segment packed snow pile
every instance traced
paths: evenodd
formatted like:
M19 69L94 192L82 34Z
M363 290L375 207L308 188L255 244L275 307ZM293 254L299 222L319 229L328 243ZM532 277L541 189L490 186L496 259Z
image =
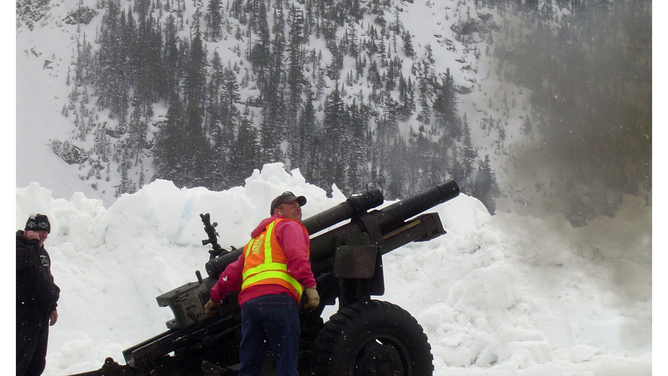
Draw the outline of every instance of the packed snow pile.
M434 357L435 375L650 375L652 346L651 211L640 198L627 197L623 208L614 219L601 217L583 228L574 228L560 215L542 219L499 213L492 217L479 201L464 194L431 210L439 213L447 234L428 242L411 244L384 256L386 295L376 298L399 304L417 318L429 338ZM63 375L99 369L108 355L123 364L122 350L165 331L165 322L172 318L171 309L158 307L155 297L195 279L195 270L203 270L209 254L201 242L205 237L199 213L210 213L212 221L217 221L221 247L242 246L257 223L268 214L270 200L287 189L309 198L303 210L305 219L347 199L335 186L332 198L327 198L325 191L307 183L297 169L288 174L282 164L269 164L246 180L245 186L215 193L202 188L180 189L167 181L157 180L131 195L123 195L107 210L102 203L76 192L69 200L53 198L50 190L34 183L16 190L16 227L22 229L29 214L41 213L49 215L53 230L45 243L53 261L53 273L61 291L58 323L51 328L46 376Z

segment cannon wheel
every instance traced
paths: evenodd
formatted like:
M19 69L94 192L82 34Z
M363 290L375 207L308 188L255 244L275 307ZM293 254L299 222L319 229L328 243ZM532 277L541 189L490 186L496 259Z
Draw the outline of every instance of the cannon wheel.
M354 303L342 309L331 317L320 332L311 352L311 369L314 376L432 376L433 370L431 348L421 326L409 313L400 307L391 303L372 300L373 301Z

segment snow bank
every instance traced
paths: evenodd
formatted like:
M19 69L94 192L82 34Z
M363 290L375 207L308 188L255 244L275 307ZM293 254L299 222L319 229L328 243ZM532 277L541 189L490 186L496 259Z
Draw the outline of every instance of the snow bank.
M448 234L426 243L414 243L385 256L386 294L379 299L395 302L412 313L425 329L434 352L435 375L530 374L563 375L563 369L577 371L567 375L590 375L617 364L618 375L651 375L651 333L652 311L651 282L651 209L635 198L627 196L624 208L615 219L600 218L583 228L573 228L560 216L542 219L506 214L490 215L478 200L462 195L433 209L439 213ZM245 186L215 193L202 188L180 189L167 181L155 181L134 194L121 196L107 211L101 202L75 193L70 200L52 198L51 191L34 183L16 190L16 228L22 228L28 215L39 212L49 215L53 228L46 245L53 259L53 274L62 290L59 322L52 328L45 376L70 374L99 368L108 355L123 363L122 350L166 330L165 322L172 318L170 309L158 307L154 297L195 279L194 270L203 270L208 255L200 240L205 238L199 214L208 212L217 223L222 247L243 245L256 223L267 215L270 200L287 189L309 198L304 210L305 218L346 200L335 187L332 199L323 190L307 183L297 169L287 174L282 164L270 164L247 179Z

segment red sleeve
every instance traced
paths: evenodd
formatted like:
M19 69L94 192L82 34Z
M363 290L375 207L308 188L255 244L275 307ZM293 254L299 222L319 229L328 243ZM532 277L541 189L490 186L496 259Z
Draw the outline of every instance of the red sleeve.
M211 299L218 302L222 301L226 294L233 292L237 292L241 290L242 280L242 274L244 263L244 255L242 251L238 259L227 266L219 278L215 285L211 288L210 295Z
M280 222L276 227L276 233L277 239L284 251L287 257L287 272L291 275L302 285L306 287L312 287L317 285L313 275L307 253L307 249L309 242L309 235L300 224L294 221L286 220Z

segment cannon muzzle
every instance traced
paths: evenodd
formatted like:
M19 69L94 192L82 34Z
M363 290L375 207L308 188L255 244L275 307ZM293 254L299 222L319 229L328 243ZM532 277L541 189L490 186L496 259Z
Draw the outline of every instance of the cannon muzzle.
M460 192L458 184L453 180L449 180L424 192L403 200L397 202L381 210L382 217L378 225L382 228L389 225L403 221L419 214L437 205L450 200L458 196Z

